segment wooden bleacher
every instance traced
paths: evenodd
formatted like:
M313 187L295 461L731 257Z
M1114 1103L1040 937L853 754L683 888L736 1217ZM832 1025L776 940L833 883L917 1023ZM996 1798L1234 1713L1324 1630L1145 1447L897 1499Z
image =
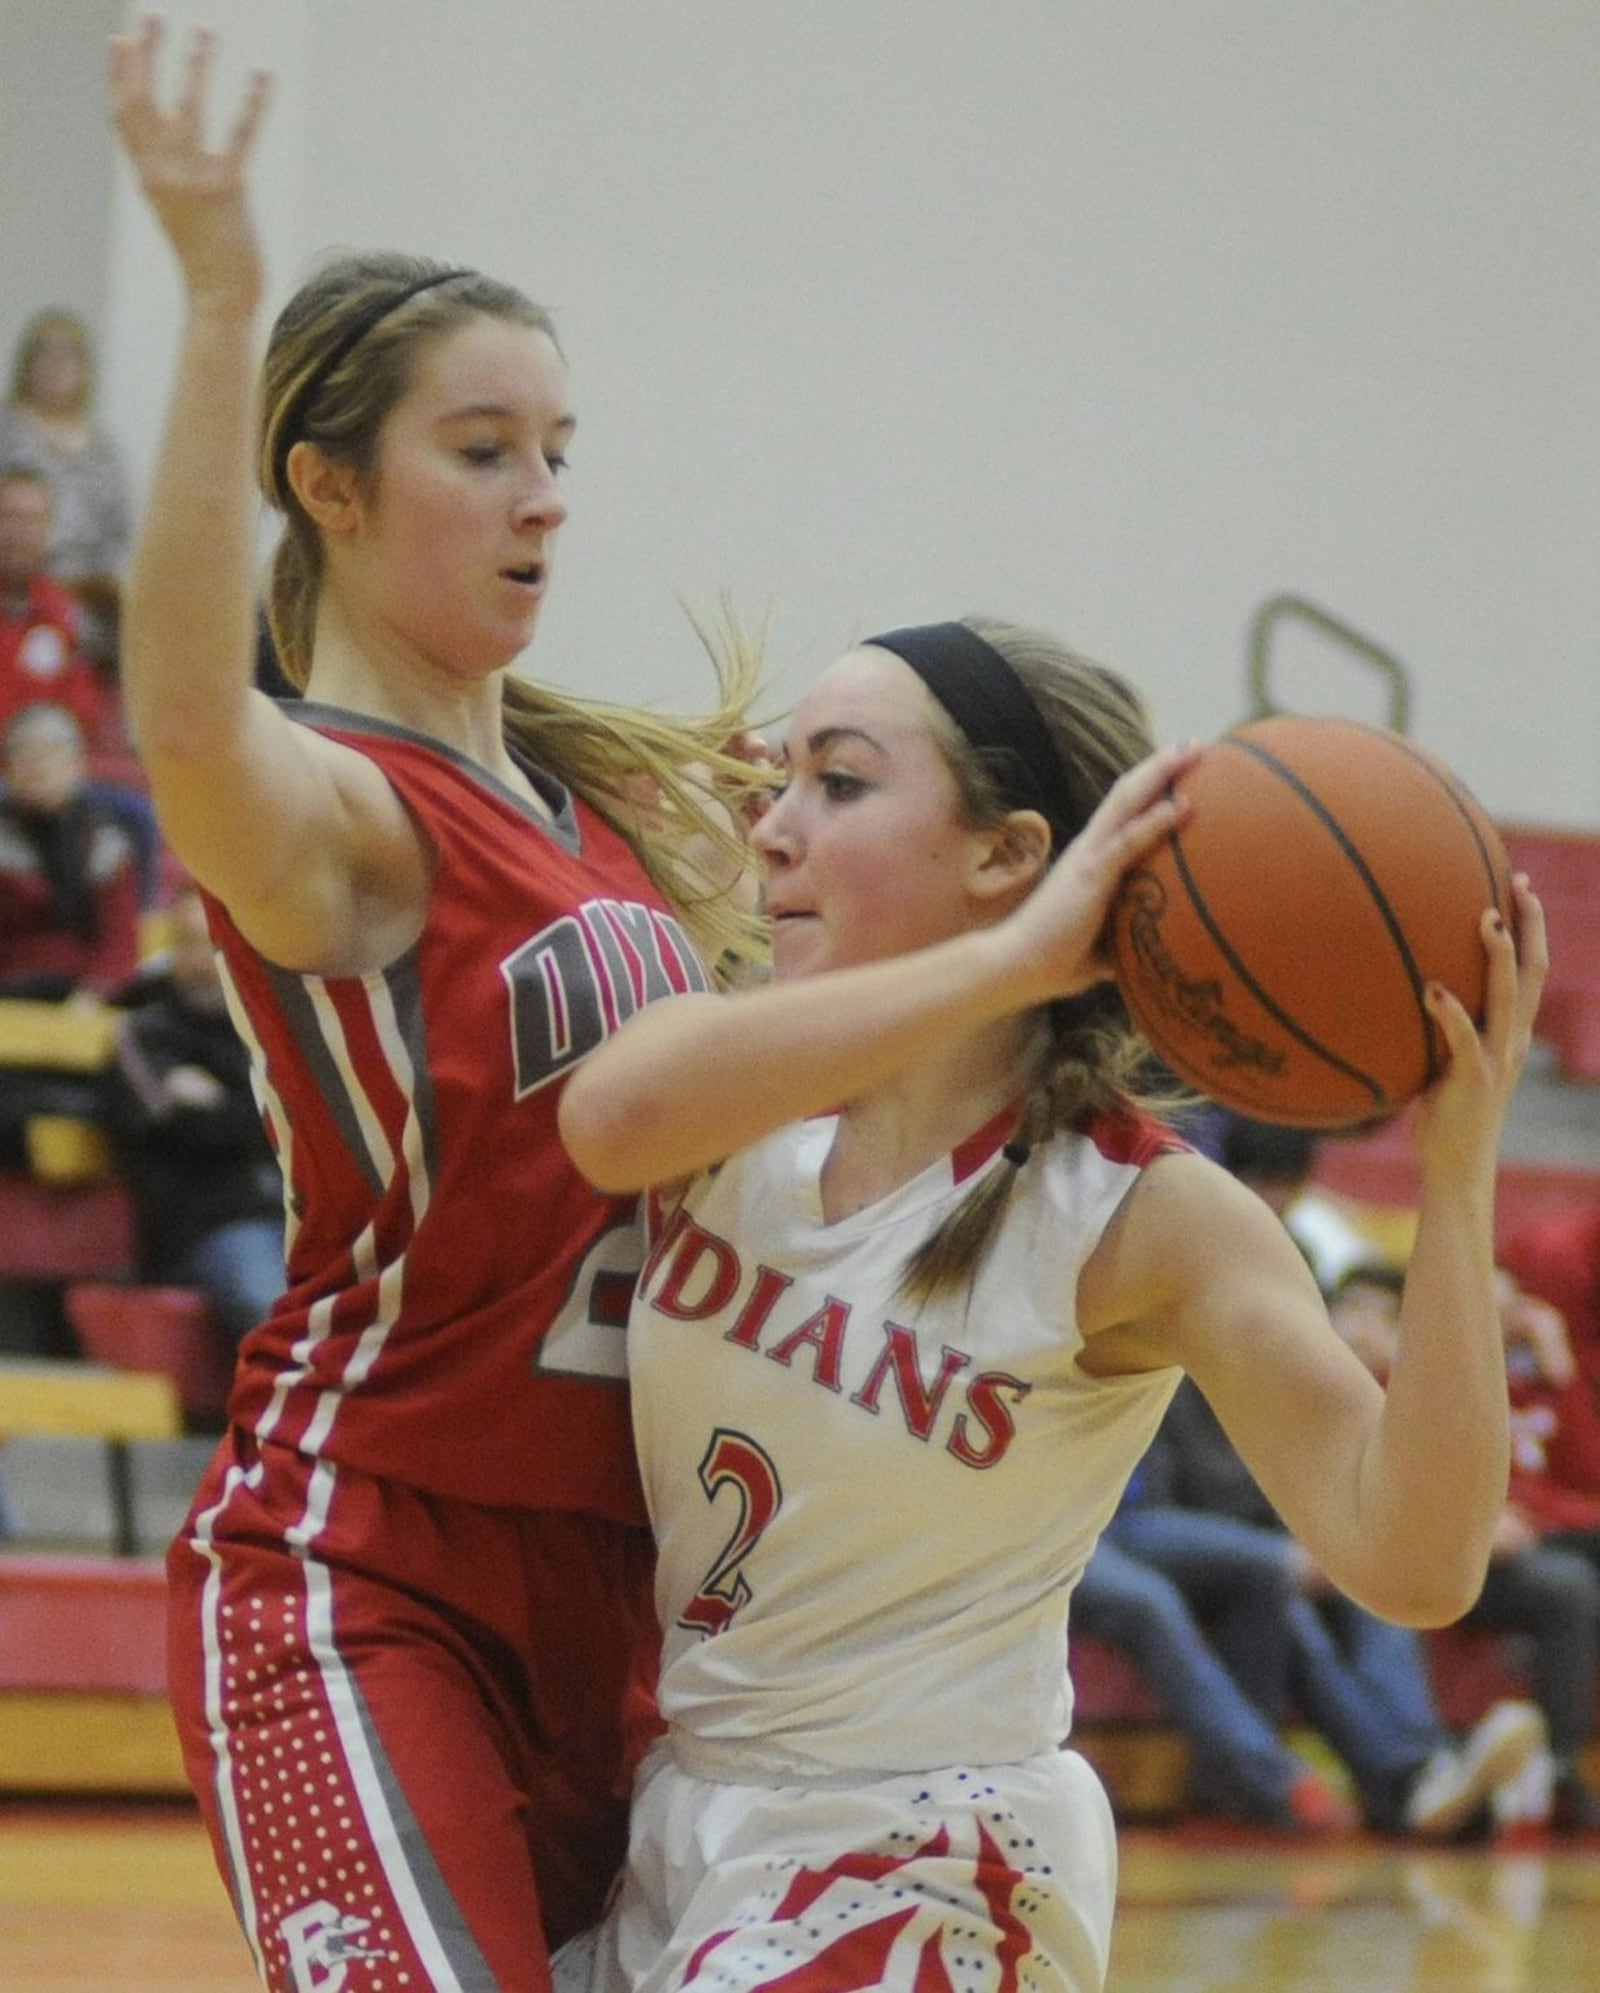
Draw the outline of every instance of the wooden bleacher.
M0 1792L176 1794L188 1791L165 1689L165 1578L157 1559L36 1555L14 1552L0 1554Z

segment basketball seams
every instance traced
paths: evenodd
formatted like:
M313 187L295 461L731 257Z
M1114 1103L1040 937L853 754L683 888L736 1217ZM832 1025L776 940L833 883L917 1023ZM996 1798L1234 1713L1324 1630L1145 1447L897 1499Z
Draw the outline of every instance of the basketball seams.
M1427 751L1362 722L1286 714L1240 727L1212 742L1193 784L1194 816L1125 877L1109 925L1113 969L1134 1018L1172 1070L1226 1106L1290 1125L1329 1129L1381 1118L1432 1085L1444 1061L1444 1042L1425 999L1436 977L1481 1016L1483 906L1511 912L1511 871L1498 828L1464 783ZM1248 760L1233 765L1218 750L1242 748ZM1264 853L1283 859L1261 872Z
M1334 1071L1364 1087L1372 1095L1375 1106L1380 1110L1390 1105L1385 1089L1369 1074L1350 1063L1306 1031L1291 1014L1285 1011L1259 982L1240 957L1213 916L1202 889L1189 866L1181 833L1174 833L1170 841L1174 866L1193 910L1219 954L1223 957L1239 982L1291 1039Z
M1493 906L1505 918L1511 910L1505 899L1506 880L1497 868L1479 822L1480 816L1492 825L1492 821L1469 790L1430 757L1416 750L1401 739L1392 743L1415 764L1429 774L1445 792L1467 827L1480 858Z
M1395 910L1358 848L1324 802L1294 770L1257 741L1230 736L1217 744L1243 751L1284 784L1320 822L1360 878L1395 947L1412 992L1424 1045L1427 1081L1431 1082L1438 1068L1433 1027L1424 999L1425 982Z

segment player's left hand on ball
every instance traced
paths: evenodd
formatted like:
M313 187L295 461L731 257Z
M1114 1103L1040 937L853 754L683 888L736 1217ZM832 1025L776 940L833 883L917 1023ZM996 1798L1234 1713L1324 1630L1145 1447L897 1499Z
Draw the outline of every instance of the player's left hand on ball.
M1488 958L1484 1020L1481 1031L1452 993L1431 985L1427 995L1429 1012L1445 1041L1448 1059L1443 1074L1422 1100L1417 1129L1419 1147L1436 1138L1454 1141L1497 1143L1503 1121L1526 1061L1549 968L1548 944L1543 909L1525 874L1513 879L1515 933L1493 910L1485 911L1482 930Z

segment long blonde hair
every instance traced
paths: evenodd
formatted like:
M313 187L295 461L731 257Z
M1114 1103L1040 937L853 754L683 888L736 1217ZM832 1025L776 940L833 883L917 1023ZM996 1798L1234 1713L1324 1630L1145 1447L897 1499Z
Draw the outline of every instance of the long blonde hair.
M1063 1131L1082 1127L1101 1112L1176 1105L1181 1095L1151 1071L1148 1047L1135 1029L1116 986L1108 982L1048 1006L1048 1044L1023 1103L1018 1128L999 1166L983 1174L943 1224L907 1259L901 1290L915 1302L967 1288L1000 1222L1014 1185L1036 1149ZM1058 815L1080 828L1119 776L1154 749L1144 700L1123 676L1076 653L1045 631L974 615L961 620L1009 662L1040 712L1060 759L1066 783ZM936 739L956 779L963 809L972 825L999 824L1009 812L996 767L941 710L935 721Z
M285 521L268 576L267 613L274 647L288 682L303 689L309 672L325 560L319 530L298 499L286 470L290 449L303 439L371 486L385 421L408 389L426 344L481 316L502 319L540 331L560 350L551 316L513 287L480 273L397 253L366 253L335 258L299 289L273 325L263 366L257 473L262 495ZM719 697L710 712L688 720L562 693L508 673L504 681L504 731L509 744L588 802L622 833L719 975L740 975L762 952L761 930L731 882L751 861L737 826L741 806L763 780L726 745L747 727L758 684L760 646L739 638L714 647Z

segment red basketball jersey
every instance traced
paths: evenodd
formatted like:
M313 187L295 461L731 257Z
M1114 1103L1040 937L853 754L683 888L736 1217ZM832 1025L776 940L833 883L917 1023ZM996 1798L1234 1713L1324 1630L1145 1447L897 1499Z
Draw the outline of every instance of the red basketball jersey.
M574 1170L557 1133L556 1102L567 1071L647 1000L709 985L704 967L625 842L583 803L557 792L552 822L456 754L415 734L327 707L287 706L286 711L375 760L434 845L437 865L424 932L412 950L379 974L336 978L296 975L262 961L214 901L209 908L235 1015L254 1053L258 1093L285 1171L288 1293L244 1345L231 1414L263 1438L427 1490L484 1503L582 1509L628 1521L642 1520L625 1392L624 1329L643 1242L635 1200L601 1196Z

